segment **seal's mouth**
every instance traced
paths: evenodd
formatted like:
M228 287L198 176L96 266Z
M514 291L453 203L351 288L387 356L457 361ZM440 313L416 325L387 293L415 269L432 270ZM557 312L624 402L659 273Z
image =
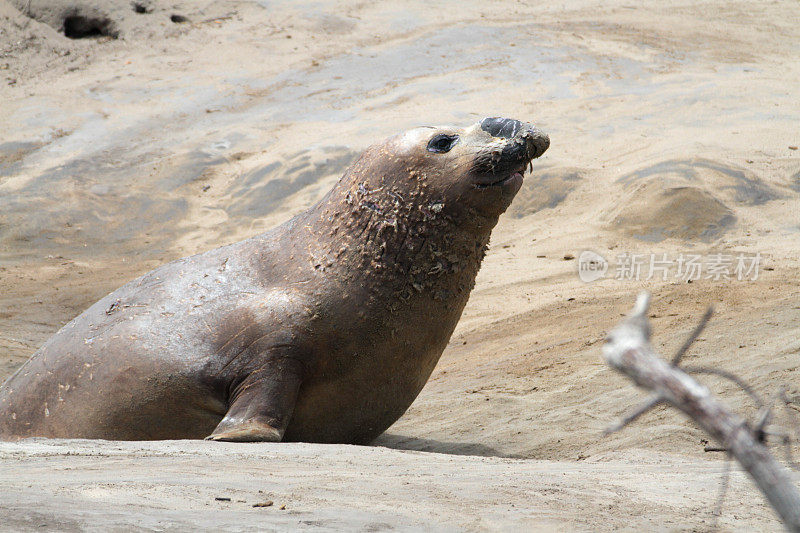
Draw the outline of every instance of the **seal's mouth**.
M475 187L480 189L498 186L501 186L513 181L523 181L526 171L532 171L532 161L516 170L513 170L506 176L487 183L475 183Z

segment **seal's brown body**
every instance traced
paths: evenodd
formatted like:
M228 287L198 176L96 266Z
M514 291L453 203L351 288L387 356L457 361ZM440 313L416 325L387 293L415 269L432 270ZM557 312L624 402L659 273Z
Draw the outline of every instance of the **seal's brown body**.
M328 442L369 442L400 417L421 390L444 349L468 299L494 224L520 186L519 169L547 148L546 136L529 127L510 137L494 137L476 126L457 134L461 150L433 151L427 140L439 130L416 129L368 149L321 202L274 230L247 240L164 265L106 296L60 330L0 389L0 438L11 439L35 436L118 439L123 440L195 438L226 440L294 440ZM513 165L503 168L504 148L512 142L521 149Z

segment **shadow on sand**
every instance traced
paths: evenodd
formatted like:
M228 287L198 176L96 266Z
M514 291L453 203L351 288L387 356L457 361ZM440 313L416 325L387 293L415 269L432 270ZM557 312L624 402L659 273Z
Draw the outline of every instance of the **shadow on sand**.
M430 439L421 438L385 433L380 436L371 443L372 446L378 446L401 450L408 450L430 452L457 455L467 455L491 457L506 457L493 448L482 444L474 443L447 442Z

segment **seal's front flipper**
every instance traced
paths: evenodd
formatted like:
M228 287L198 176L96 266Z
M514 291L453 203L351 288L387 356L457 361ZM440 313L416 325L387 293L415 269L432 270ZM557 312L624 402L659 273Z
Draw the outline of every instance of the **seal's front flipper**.
M280 358L259 369L252 372L237 386L233 394L227 414L212 433L205 440L248 442L264 441L269 442L280 442L291 417L301 382L303 366L301 362L288 358Z

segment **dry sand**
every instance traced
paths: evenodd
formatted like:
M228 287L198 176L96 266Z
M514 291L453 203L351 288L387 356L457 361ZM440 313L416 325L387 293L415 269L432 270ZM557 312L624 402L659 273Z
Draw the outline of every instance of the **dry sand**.
M126 530L133 526L149 530L233 530L237 531L294 530L378 531L390 530L599 531L620 530L707 529L713 522L708 501L717 496L713 488L724 472L721 463L666 456L643 451L582 462L510 459L390 450L385 448L302 444L214 444L200 441L124 442L32 439L26 442L4 444L0 450L0 488L3 494L3 527L16 530ZM779 529L770 509L752 504L751 482L739 471L731 476L730 493L720 525L733 529ZM272 501L272 506L254 507Z
M376 444L420 453L362 447L188 443L124 444L62 441L0 444L0 527L50 529L147 527L187 529L203 525L229 529L284 528L627 529L707 530L723 467L719 454L703 453L703 433L678 415L661 407L621 433L603 438L600 431L645 397L602 363L601 340L643 287L653 292L655 345L666 354L677 348L708 304L716 305L715 317L686 360L735 372L768 397L784 385L800 411L800 82L800 16L795 2L570 2L531 6L515 2L459 2L457 9L427 2L405 4L341 2L138 2L91 1L0 1L0 378L7 376L59 327L110 290L163 262L253 235L305 208L322 196L356 154L373 141L418 124L466 124L488 115L532 120L551 135L552 144L499 226L464 317L431 380L413 406ZM706 267L715 254L762 254L756 281L667 277L615 280L617 256L624 253L701 255ZM744 476L736 473L720 524L729 529L777 529L773 514ZM64 6L104 22L106 36L72 40L61 34ZM607 277L589 284L578 279L576 258L588 248L612 261ZM745 396L725 382L703 379L731 405L750 417L755 411ZM288 508L252 508L262 489ZM233 493L231 504L212 500Z

